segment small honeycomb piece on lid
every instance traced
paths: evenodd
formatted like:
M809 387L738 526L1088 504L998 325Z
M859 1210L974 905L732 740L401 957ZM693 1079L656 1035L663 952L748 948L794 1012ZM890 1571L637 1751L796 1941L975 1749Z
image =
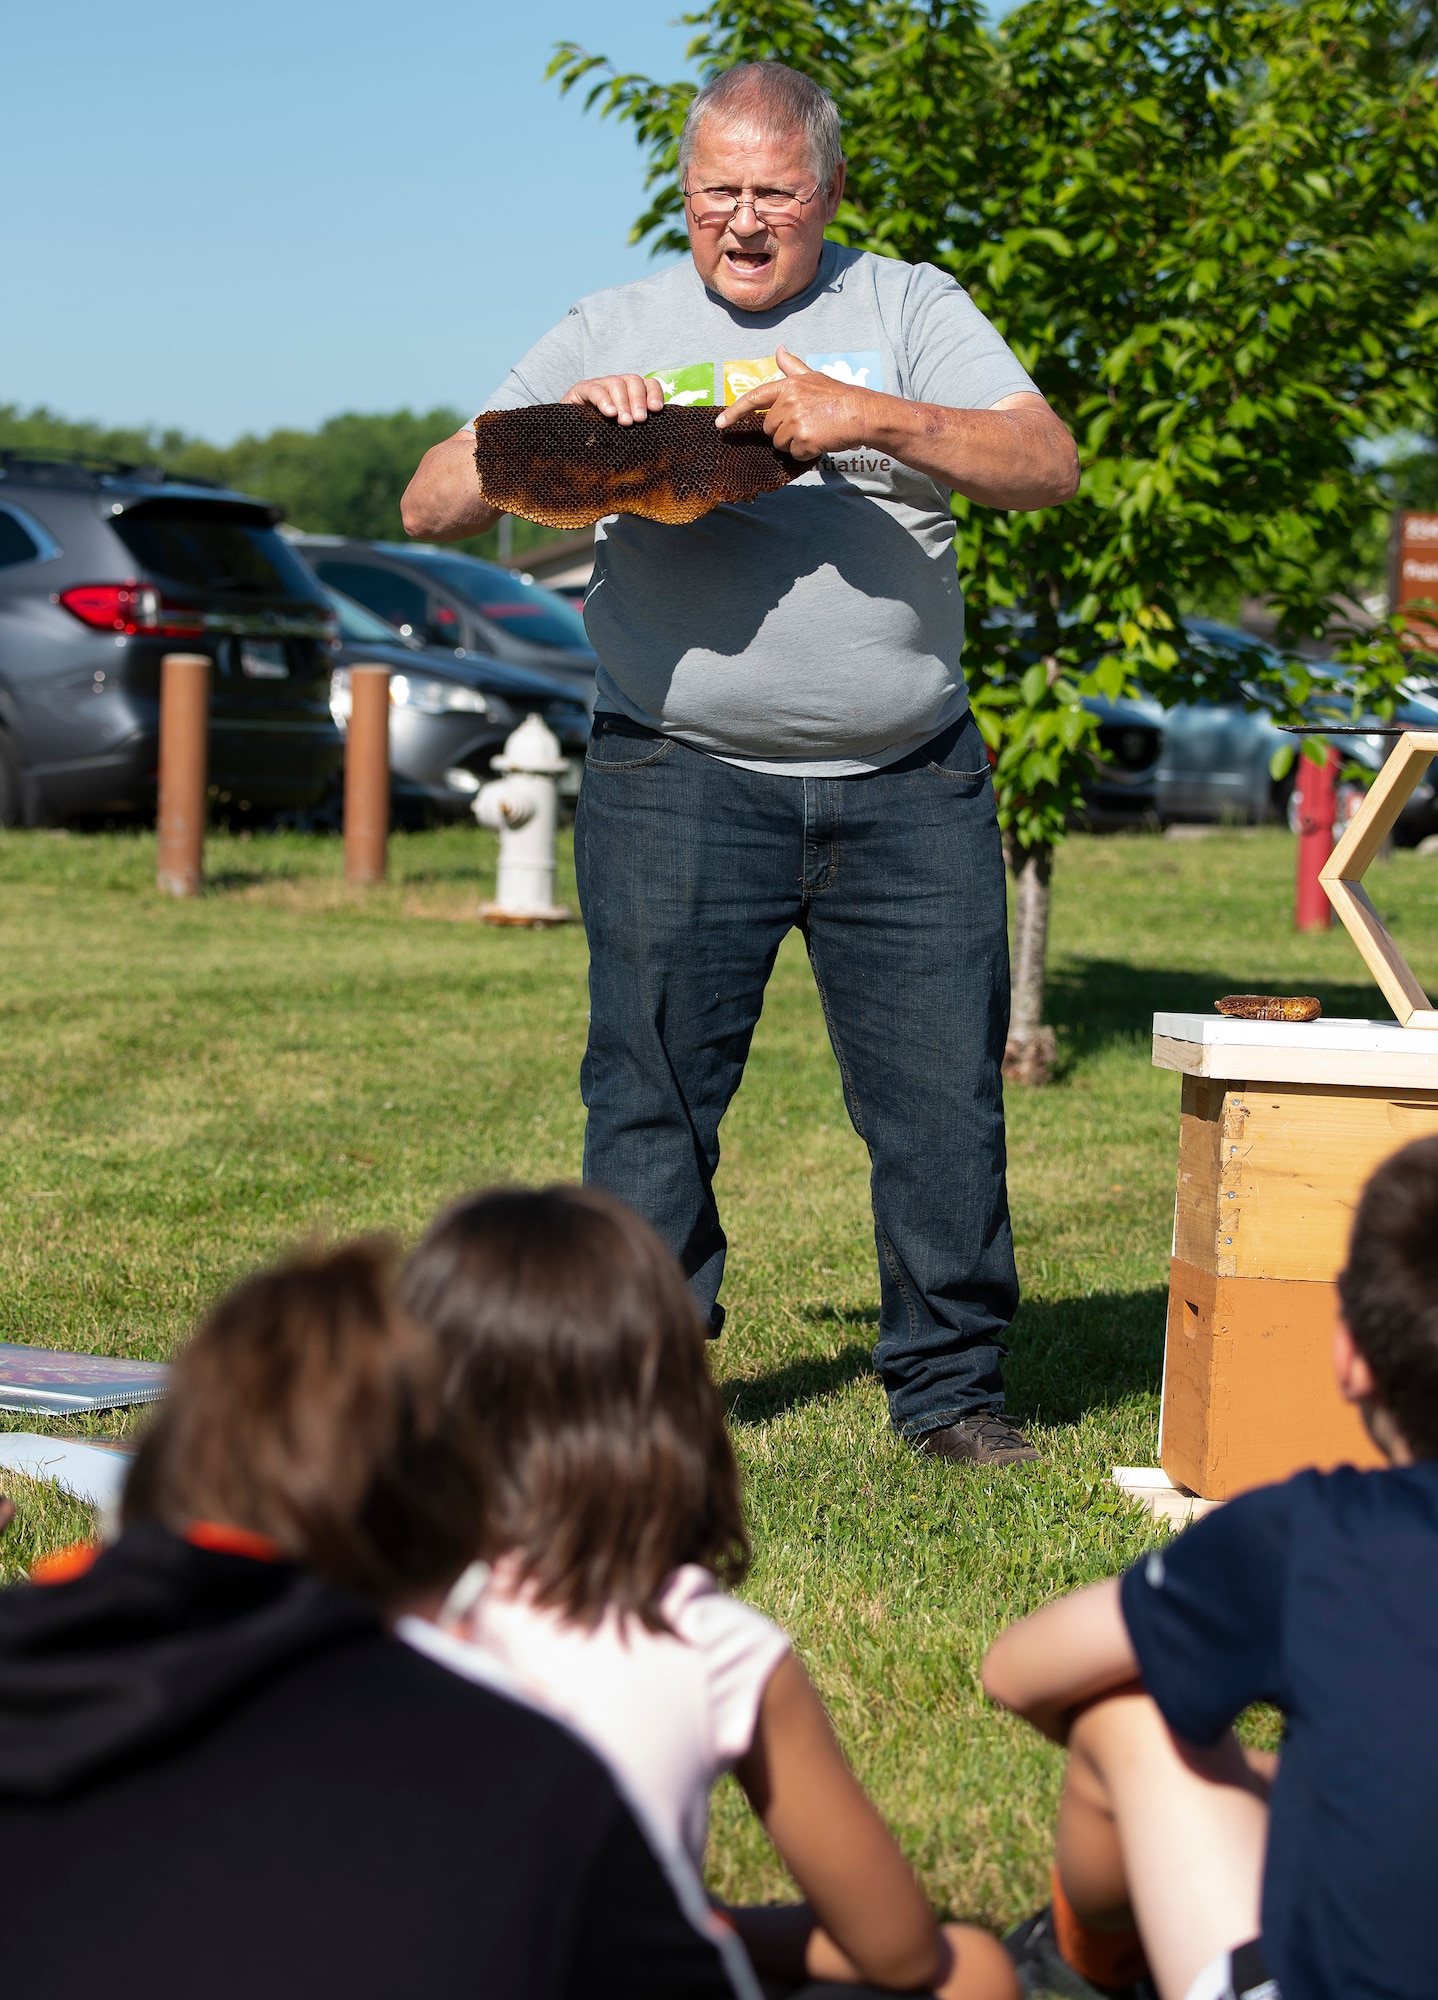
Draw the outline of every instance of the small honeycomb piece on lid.
M763 429L762 413L753 413L723 431L716 428L713 408L670 405L650 414L644 422L625 426L586 405L544 404L514 410L486 412L475 419L476 463L481 497L505 512L547 527L573 529L590 525L606 516L622 512L673 526L691 523L721 504L751 501L781 487L810 468L774 447Z
M1319 999L1312 996L1277 996L1253 994L1236 994L1222 997L1215 1003L1216 1011L1225 1016L1260 1021L1309 1022L1319 1018L1322 1011Z

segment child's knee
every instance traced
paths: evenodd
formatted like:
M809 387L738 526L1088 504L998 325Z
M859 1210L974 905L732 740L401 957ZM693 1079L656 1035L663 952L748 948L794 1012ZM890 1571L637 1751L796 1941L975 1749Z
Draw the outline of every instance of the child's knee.
M974 1926L947 1923L941 1929L951 1955L950 1970L937 1988L938 2000L1020 2000L1021 1990L1012 1961L1001 1943L989 1933Z
M1074 1718L1068 1740L1071 1779L1088 1775L1102 1779L1111 1773L1116 1766L1151 1756L1158 1747L1171 1745L1170 1733L1151 1697L1137 1686L1123 1689L1085 1705Z

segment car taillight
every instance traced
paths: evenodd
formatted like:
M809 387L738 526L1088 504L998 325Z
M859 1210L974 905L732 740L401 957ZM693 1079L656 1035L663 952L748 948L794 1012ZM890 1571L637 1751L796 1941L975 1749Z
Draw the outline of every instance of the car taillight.
M126 634L151 634L159 636L200 636L205 630L204 614L192 608L167 602L157 587L132 583L122 584L97 584L76 586L58 595L55 601L82 622L92 628Z

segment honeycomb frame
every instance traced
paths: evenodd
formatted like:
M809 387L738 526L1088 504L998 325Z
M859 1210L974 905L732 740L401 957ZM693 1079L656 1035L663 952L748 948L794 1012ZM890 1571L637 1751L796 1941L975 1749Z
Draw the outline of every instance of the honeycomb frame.
M1438 750L1438 731L1410 731L1400 735L1360 808L1320 872L1320 880L1330 902L1402 1027L1438 1031L1438 1013L1362 885L1366 870L1378 854Z
M749 503L783 487L812 467L775 447L763 429L763 413L751 412L721 432L715 424L715 408L667 405L639 423L623 425L586 404L544 404L484 413L474 419L476 473L481 498L504 512L560 531L581 528L620 513L669 526L689 525L719 506Z

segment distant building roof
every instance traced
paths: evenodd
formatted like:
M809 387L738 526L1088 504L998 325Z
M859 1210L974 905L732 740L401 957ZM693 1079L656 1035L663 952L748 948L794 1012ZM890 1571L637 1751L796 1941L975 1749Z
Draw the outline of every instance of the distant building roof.
M550 589L570 589L588 584L594 566L594 531L592 527L527 549L508 558L504 566L517 574L523 573Z

